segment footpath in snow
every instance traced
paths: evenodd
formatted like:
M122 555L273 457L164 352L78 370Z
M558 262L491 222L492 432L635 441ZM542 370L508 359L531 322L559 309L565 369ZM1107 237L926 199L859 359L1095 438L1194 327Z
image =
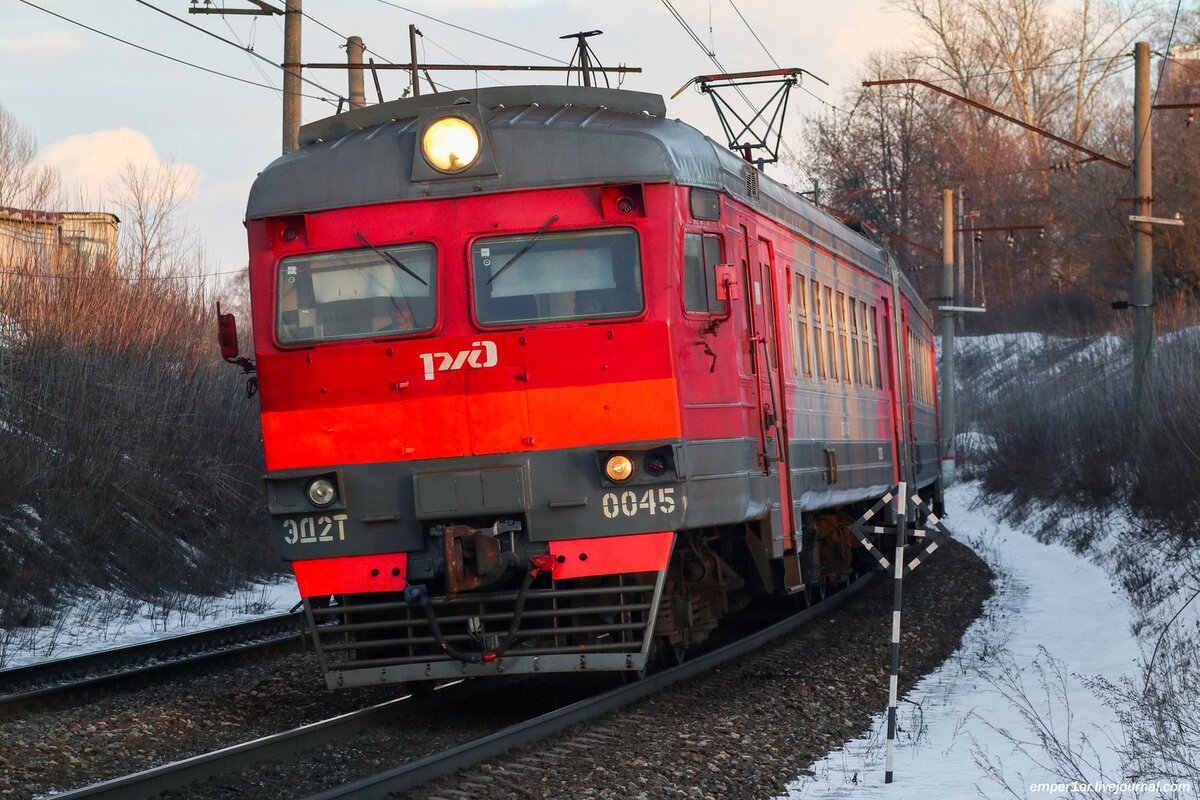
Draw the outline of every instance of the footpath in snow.
M1130 628L1132 611L1108 572L1057 543L1048 545L998 519L996 511L985 506L972 509L976 489L969 485L952 488L947 495L947 524L959 540L973 547L998 574L996 593L966 633L960 650L936 671L925 677L902 699L894 782L884 785L885 713L878 714L868 735L832 752L787 788L785 800L831 800L835 798L885 798L889 800L940 800L947 798L1157 797L1162 796L1192 797L1199 787L1144 791L1109 784L1122 784L1119 754L1121 731L1115 716L1088 687L1089 679L1100 676L1114 682L1136 673L1139 645ZM1095 790L1083 791L1071 781L1091 782ZM1066 747L1045 746L1054 739Z

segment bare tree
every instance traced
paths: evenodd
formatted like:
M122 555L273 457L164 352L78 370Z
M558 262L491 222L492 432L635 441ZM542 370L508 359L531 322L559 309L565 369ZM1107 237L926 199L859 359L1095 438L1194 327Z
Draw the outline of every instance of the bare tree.
M37 143L35 137L17 119L9 110L0 104L0 206L42 210L56 205L59 198L59 176L54 168L36 165Z
M1067 13L1056 12L1050 0L889 0L891 6L917 19L924 31L924 46L914 55L924 68L918 77L952 82L962 94L1010 113L1037 127L1051 128L1078 141L1086 137L1096 105L1124 64L1135 40L1144 36L1158 18L1153 0L1081 0ZM1036 154L1041 152L1041 140L1029 133L1029 145Z
M116 203L122 214L122 238L123 262L128 270L138 275L164 274L186 264L194 264L201 256L201 250L187 224L185 216L187 206L196 188L196 180L172 162L153 168L128 162L123 167L115 191Z

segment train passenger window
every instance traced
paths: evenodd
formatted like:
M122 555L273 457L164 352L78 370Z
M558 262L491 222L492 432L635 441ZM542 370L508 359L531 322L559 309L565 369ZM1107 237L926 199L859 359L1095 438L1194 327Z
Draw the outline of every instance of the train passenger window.
M431 244L411 244L303 255L283 259L278 266L276 308L276 337L281 344L295 344L418 333L432 329L436 319L436 250Z
M725 314L727 302L716 299L716 288L715 267L722 262L722 242L720 236L686 233L684 237L684 296L685 310L693 312L719 314Z
M809 328L808 297L808 282L806 277L797 272L794 276L792 299L793 319L793 338L794 366L797 375L812 375L812 358Z
M486 326L628 316L639 314L644 308L638 237L633 229L622 228L499 237L475 240L471 248L476 321Z
M841 368L840 374L845 382L850 383L854 381L854 374L851 368L851 343L849 329L847 298L844 292L837 292L837 302L836 306L838 319L839 361Z
M836 330L836 311L833 301L832 287L825 286L823 289L824 325L827 351L829 360L829 377L836 382L844 370L844 361L839 371L839 355Z
M853 379L855 383L864 384L862 354L862 340L857 312L857 301L852 297L848 297L846 310L849 330L849 344Z
M868 386L875 386L873 365L871 355L871 340L869 332L867 304L863 301L858 301L857 305L858 333L858 344L860 352L859 363L861 364L863 381Z
M812 281L813 317L813 329L816 346L816 363L819 378L825 378L828 373L828 354L826 350L823 331L825 310L821 302L821 285L816 281Z

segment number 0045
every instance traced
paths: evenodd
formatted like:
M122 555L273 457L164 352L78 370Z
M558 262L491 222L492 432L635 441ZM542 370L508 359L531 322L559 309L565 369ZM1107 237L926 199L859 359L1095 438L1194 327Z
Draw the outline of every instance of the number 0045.
M648 515L672 514L676 509L675 487L663 487L637 491L627 490L619 493L611 492L605 493L602 499L602 509L605 516L611 520L621 516L634 517L644 513Z

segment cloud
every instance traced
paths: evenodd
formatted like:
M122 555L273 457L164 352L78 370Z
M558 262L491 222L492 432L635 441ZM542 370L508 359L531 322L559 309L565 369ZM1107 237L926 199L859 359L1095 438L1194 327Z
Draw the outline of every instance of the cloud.
M123 127L118 129L75 135L47 146L39 152L38 162L59 170L68 197L86 198L97 201L106 195L111 196L127 163L154 172L166 169L177 174L183 186L198 186L201 175L200 170L194 165L184 162L165 162L160 159L153 143L145 134L131 128Z
M20 58L36 59L40 64L69 55L79 49L81 45L80 39L69 31L50 31L8 40L3 43L4 54Z

